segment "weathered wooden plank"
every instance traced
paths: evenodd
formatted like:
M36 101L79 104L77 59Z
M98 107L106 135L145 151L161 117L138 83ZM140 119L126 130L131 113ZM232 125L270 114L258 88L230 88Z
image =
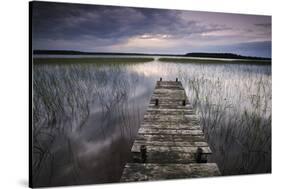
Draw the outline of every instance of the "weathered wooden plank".
M151 102L153 102L157 99L164 104L165 103L171 104L179 102L183 102L181 101L186 100L187 104L189 104L189 100L188 102L186 98L177 98L179 99L175 98L171 99L173 98L164 98L158 97L160 98L151 98Z
M158 125L163 123L163 125L186 125L195 126L200 124L200 121L197 119L190 120L188 119L173 119L165 118L167 119L155 118L145 118L142 123L142 125L147 125L156 124Z
M125 167L121 180L121 182L143 181L169 179L191 178L204 177L219 176L220 172L217 166L218 165L214 163L196 164L198 163L184 164L163 164L141 163L128 163Z
M166 95L169 93L166 93L167 91L171 93L182 94L186 94L184 89L173 89L159 88L155 88L154 91L153 95L154 94L161 94Z
M179 88L183 89L183 87L181 83L179 82L158 82L156 83L156 87L154 88L158 89L156 88L167 87L174 89L172 88Z
M191 153L183 153L170 151L166 152L160 152L152 151L146 153L146 163L179 163L183 164L190 163L194 163L196 162L196 158L195 154ZM129 163L142 163L142 161L141 154L137 152L138 153L131 153L132 155L130 159L129 158Z
M162 105L184 105L182 104L185 99L185 104L189 104L191 103L184 98L173 98L175 99L164 98L158 97L160 98L155 97L157 98L151 98L150 102L151 104L155 104L156 99L158 99L159 103L160 101Z
M148 106L149 109L175 109L184 110L189 108L193 108L192 107L191 105L182 106L184 105L172 104L168 104L164 105L166 104L161 104L161 103L157 106L155 106L155 103L150 103Z
M165 89L180 90L184 90L183 87L170 85L160 85L159 87L159 85L155 87L155 90L160 89Z
M166 111L164 111L160 109L156 110L151 110L147 111L145 115L149 115L153 116L158 115L158 116L173 115L194 115L195 113L196 112L191 109L187 110L171 111L168 110L170 109L166 109Z
M165 123L174 124L179 124L184 125L182 124L195 125L193 126L200 124L200 121L198 120L172 120L171 118L171 120L151 119L146 119L141 123L146 124L154 124L152 123L159 124Z
M147 108L147 110L146 114L148 114L158 112L161 114L161 113L165 113L163 114L171 112L171 113L175 112L173 113L179 112L183 112L187 114L192 113L190 112L195 112L193 108L190 106L186 106L186 108L180 109L173 109L157 108L157 106L153 106L155 107L151 107Z
M198 148L199 147L189 146L188 147L182 146L154 146L146 145L146 151L149 152L153 151L156 152L168 152L170 151L184 153L196 153ZM207 154L211 154L212 152L209 147L201 147L202 149L202 153ZM133 145L131 152L140 152L140 146L138 145Z
M133 145L139 146L140 147L141 145L158 146L173 146L177 147L175 146L184 147L208 147L208 143L206 142L185 142L181 141L183 142L169 141L147 141L139 140L135 140Z
M146 114L144 115L144 119L150 119L148 118L156 119L160 119L164 120L168 119L179 120L198 120L201 118L198 115L194 114L185 114L180 113L173 115L174 114L170 115L166 115L164 116L161 114Z
M143 127L139 129L138 133L141 134L153 134L170 135L203 135L205 134L201 131L203 130L184 130L168 129L157 129L145 128Z
M146 114L148 114L156 112L163 113L163 112L166 113L181 112L187 113L191 112L195 112L192 107L193 106L190 106L186 105L184 109L170 109L160 108L162 109L157 108L154 104L154 107L148 108L147 109Z
M160 83L161 82L157 83L156 87L162 86L166 86L177 87L181 87L183 86L179 83L164 83L162 82Z
M157 123L151 124L141 124L141 127L145 128L158 129L166 129L183 130L199 130L202 128L198 125L194 125L190 124L191 125L185 124L174 125L166 122L164 123L166 124L155 124Z
M172 89L163 88L159 88L154 90L154 94L172 94L170 95L175 94L184 93L186 92L182 89L174 89L170 90Z
M157 80L156 85L177 85L182 86L182 85L181 81L158 81Z
M205 141L205 137L202 135L170 135L152 134L138 134L136 138L136 140L153 141L185 141L198 142Z
M162 84L169 84L178 85L182 85L181 82L182 81L166 81L162 80L164 81L157 81L156 83L157 85Z
M177 97L177 96L186 98L186 94L184 90L177 89L175 90L163 89L157 88L159 89L155 89L154 94L153 92L152 97L156 96L163 97ZM175 96L172 96L170 95L172 94Z
M186 99L186 93L185 95L184 91L182 92L174 93L174 94L172 97L170 94L160 93L152 93L154 94L150 97L153 99L157 98L172 99L179 99L177 98L182 99Z
M151 120L155 121L157 120L162 121L166 121L170 120L174 122L177 121L188 121L186 122L193 120L191 121L196 120L200 120L200 119L197 115L193 114L185 115L186 114L170 115L153 115L145 114L144 116L144 120Z
M201 119L196 115L193 114L189 115L182 114L176 115L164 115L166 116L160 115L153 115L145 114L144 116L144 120L162 121L174 121L172 122L179 121L193 121Z
M165 102L160 100L158 100L158 106L162 106L160 107L165 108L165 106L168 108L174 108L185 109L183 105L183 101L182 100L174 102L169 101ZM150 106L155 106L155 101L151 101L149 105Z

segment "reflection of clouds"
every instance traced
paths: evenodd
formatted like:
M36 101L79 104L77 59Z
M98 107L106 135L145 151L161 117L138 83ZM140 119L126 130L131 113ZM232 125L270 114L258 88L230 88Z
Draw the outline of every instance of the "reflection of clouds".
M112 133L110 136L100 140L96 140L92 141L90 140L86 140L80 137L78 138L77 136L76 140L79 144L79 146L80 147L76 148L78 153L77 154L78 157L84 159L88 159L89 157L93 158L93 156L99 156L104 151L109 150L112 145L113 142L117 140L120 136L120 133L115 131L112 131ZM113 130L117 130L117 129L116 125L114 128L116 128Z
M146 77L154 77L158 78L161 77L163 78L168 76L177 72L177 69L173 69L169 70L166 69L170 66L169 65L165 63L161 63L157 61L152 62L154 63L148 63L135 65L130 68L130 71L134 72L140 75L144 75Z

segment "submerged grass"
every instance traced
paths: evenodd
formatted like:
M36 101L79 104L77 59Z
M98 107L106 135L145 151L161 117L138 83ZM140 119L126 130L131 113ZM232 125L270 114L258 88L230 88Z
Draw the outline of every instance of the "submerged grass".
M261 65L271 65L271 60L245 60L240 59L234 60L216 59L202 59L184 58L159 58L159 61L166 62L186 63L197 63L214 64L244 64Z
M123 58L125 57L120 58L116 57L112 58L96 57L91 57L87 58L34 58L33 61L34 64L121 64L134 63L138 63L149 62L154 60L154 58L145 57L145 58L135 57L137 58Z

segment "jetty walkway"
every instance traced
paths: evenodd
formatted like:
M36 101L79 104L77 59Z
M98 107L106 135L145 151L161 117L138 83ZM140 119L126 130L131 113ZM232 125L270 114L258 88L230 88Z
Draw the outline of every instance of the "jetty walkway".
M216 163L208 163L208 156L212 153L210 148L205 139L204 134L200 126L199 118L194 111L186 96L185 91L180 81L163 81L161 77L159 82L157 81L156 86L143 120L140 127L136 138L131 149L132 157L127 163L124 168L120 182L172 179L200 177L219 176L220 172Z

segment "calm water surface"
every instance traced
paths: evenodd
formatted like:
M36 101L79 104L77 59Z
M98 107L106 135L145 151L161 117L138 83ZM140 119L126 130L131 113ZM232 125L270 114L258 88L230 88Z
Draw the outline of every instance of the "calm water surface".
M130 148L141 122L156 82L161 77L165 80L173 80L177 77L182 81L190 102L200 116L202 128L213 152L210 162L217 162L223 175L258 173L267 173L271 171L271 66L223 64L191 64L167 63L159 62L156 56L155 61L146 63L110 65L81 64L61 65L34 65L33 70L33 137L34 141L33 150L33 175L35 186L47 186L97 183L118 182L124 166L130 154Z

